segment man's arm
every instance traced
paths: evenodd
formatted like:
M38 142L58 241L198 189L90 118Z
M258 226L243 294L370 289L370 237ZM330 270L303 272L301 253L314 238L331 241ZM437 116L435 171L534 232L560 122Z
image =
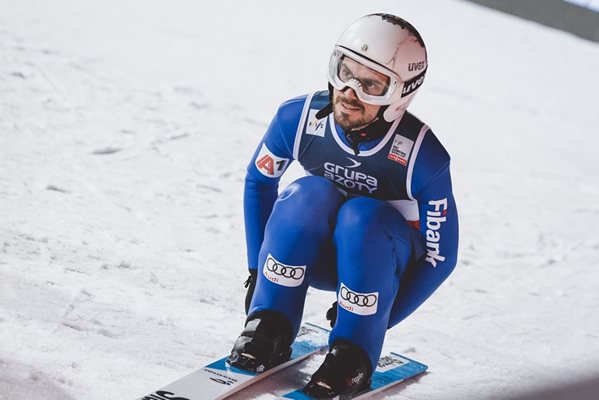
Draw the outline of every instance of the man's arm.
M270 215L275 201L278 195L279 180L293 159L293 148L298 125L305 100L305 96L288 101L281 106L269 126L262 140L259 144L247 168L244 191L244 213L248 266L249 270L255 270L258 266L258 256L264 237L265 226Z
M278 183L279 179L273 179L272 182L263 182L255 178L248 172L245 179L244 196L244 215L248 268L252 270L257 268L259 251L264 237L264 228L269 217L278 194Z
M425 243L424 255L420 257L417 263L409 268L401 279L399 290L390 316L389 327L394 326L405 318L429 298L432 294L452 272L457 262L459 229L456 205L452 192L452 185L449 166L449 157L431 133L430 138L426 138L420 153L424 160L418 160L415 169L415 174L421 174L415 180L413 185L417 190L414 195L419 204L420 231ZM441 150L431 152L423 152L425 147ZM424 183L418 182L424 177L429 178Z

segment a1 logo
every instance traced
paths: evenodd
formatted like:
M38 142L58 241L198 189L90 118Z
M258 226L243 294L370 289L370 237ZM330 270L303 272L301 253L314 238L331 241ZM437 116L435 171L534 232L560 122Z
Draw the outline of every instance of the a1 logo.
M272 153L264 143L263 143L260 151L255 161L255 165L258 170L265 176L272 178L277 178L281 176L284 172L289 164L289 159L278 157Z

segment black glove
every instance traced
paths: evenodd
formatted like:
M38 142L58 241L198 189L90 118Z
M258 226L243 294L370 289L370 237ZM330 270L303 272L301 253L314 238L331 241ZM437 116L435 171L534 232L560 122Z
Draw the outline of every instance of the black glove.
M249 270L250 274L247 279L244 283L244 285L247 289L247 291L245 301L245 311L247 316L249 309L255 288L257 279L257 269Z
M333 328L337 318L337 301L335 301L332 305L332 306L326 313L326 319L330 321L330 325L332 329Z

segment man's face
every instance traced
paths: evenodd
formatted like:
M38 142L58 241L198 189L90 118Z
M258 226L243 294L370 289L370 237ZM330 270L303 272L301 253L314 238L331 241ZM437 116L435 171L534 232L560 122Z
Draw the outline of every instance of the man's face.
M346 88L342 91L335 89L333 91L333 114L336 122L345 130L355 129L363 127L371 123L376 117L381 106L372 105L360 101L352 88ZM385 75L371 69L347 57L342 60L339 72L339 76L342 80L357 79L361 84L363 89L372 92L388 83L389 78Z

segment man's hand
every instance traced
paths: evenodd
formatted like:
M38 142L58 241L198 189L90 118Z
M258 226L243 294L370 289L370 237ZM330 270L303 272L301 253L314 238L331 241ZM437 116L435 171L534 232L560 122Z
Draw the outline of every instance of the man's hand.
M250 274L247 279L244 283L244 285L247 289L247 291L245 301L245 311L247 316L249 309L255 288L257 279L257 269L249 270Z
M326 313L326 319L330 321L330 325L332 329L333 328L336 321L337 315L337 301L335 301L332 305L332 306Z

